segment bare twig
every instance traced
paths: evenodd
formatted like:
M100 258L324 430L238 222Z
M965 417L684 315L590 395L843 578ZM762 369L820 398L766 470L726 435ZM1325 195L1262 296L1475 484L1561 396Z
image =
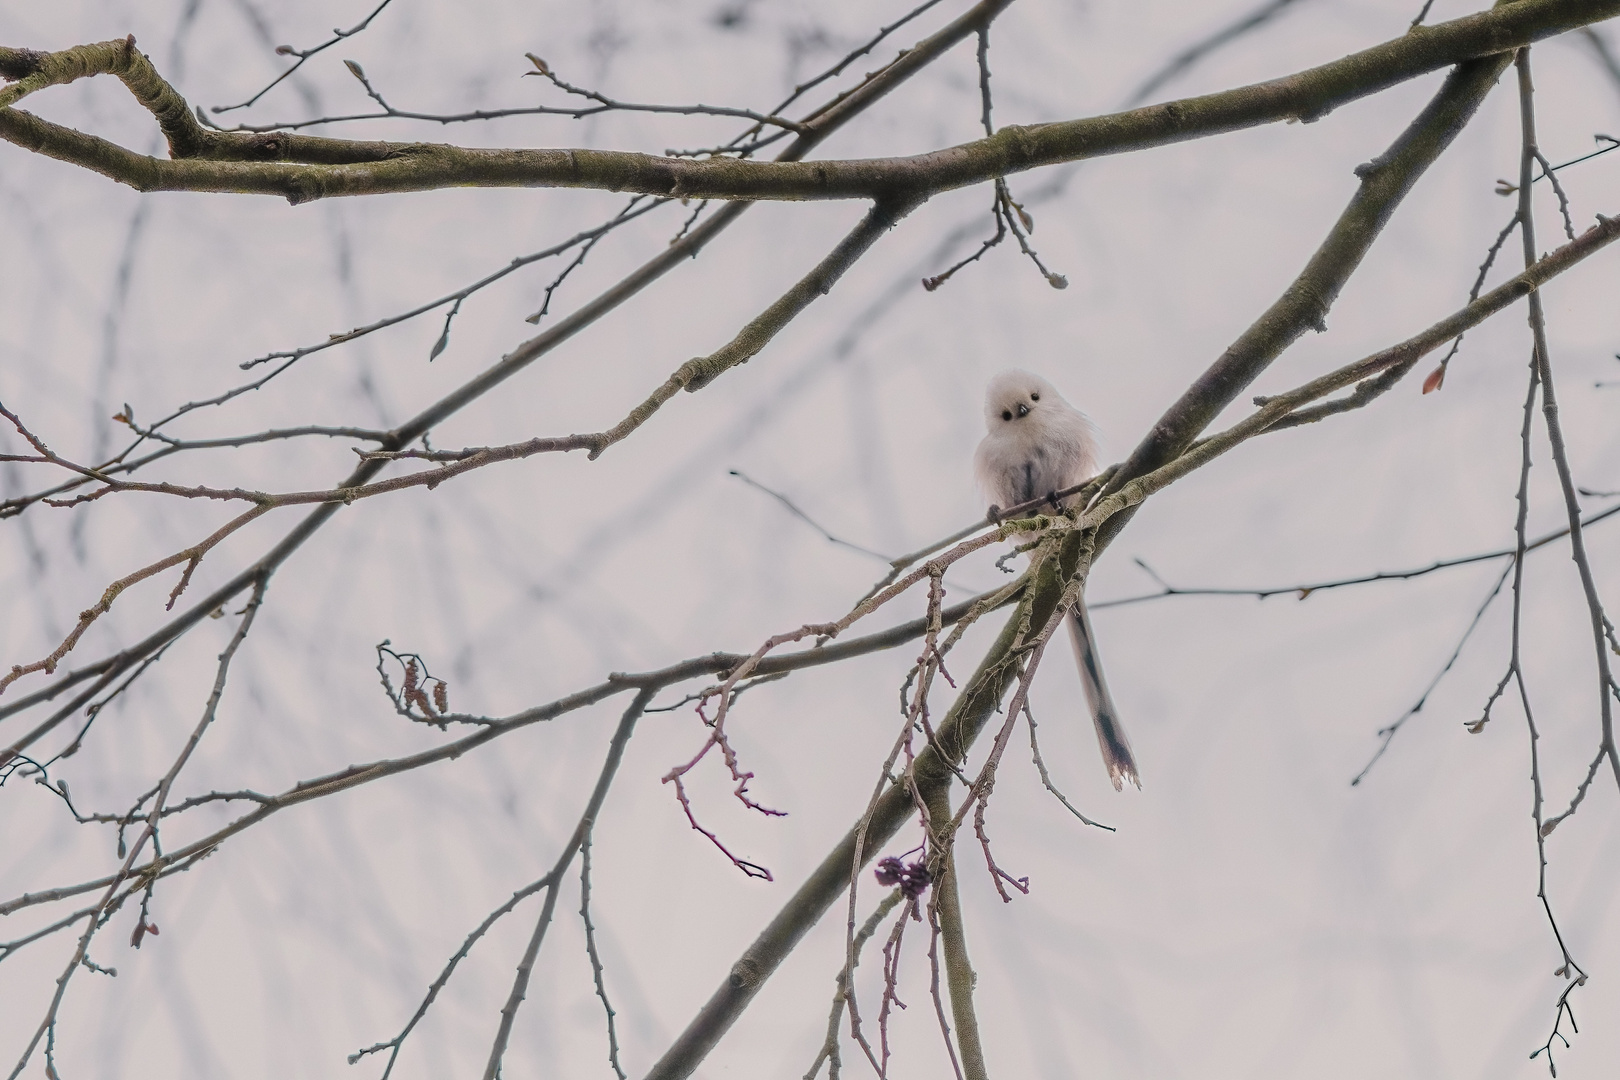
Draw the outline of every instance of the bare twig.
M1620 781L1620 760L1615 753L1610 692L1614 682L1609 669L1604 612L1594 584L1582 534L1579 508L1561 430L1539 289L1528 296L1528 319L1533 338L1531 390L1527 398L1517 531L1521 552L1514 565L1521 567L1528 484L1530 412L1539 383L1543 415L1568 515L1572 558L1578 567L1593 627L1596 650L1601 723L1601 748L1607 751L1618 785ZM1553 1038L1564 1038L1558 1030L1566 1013L1574 1020L1567 1001L1574 988L1584 982L1587 975L1573 959L1553 913L1546 881L1546 837L1550 830L1544 819L1544 798L1539 759L1538 736L1519 655L1521 576L1516 572L1513 667L1530 737L1534 817L1539 866L1538 894L1564 960L1559 972L1569 983L1558 999L1552 1032L1546 1044L1532 1056L1545 1051L1550 1072L1556 1078L1552 1047ZM1544 163L1537 142L1529 48L1520 48L1516 57L1523 147L1521 158L1519 202L1525 266L1531 267L1538 259L1530 181L1535 164Z
M1005 178L998 178L994 181L991 211L996 230L991 238L982 242L975 252L954 264L942 273L923 279L922 284L925 290L932 292L949 280L961 269L977 261L992 248L998 246L1010 232L1014 236L1021 250L1053 288L1062 289L1067 287L1067 278L1049 270L1042 262L1025 235L1034 229L1033 217L1012 196ZM989 46L989 32L987 26L979 31L977 54L981 103L981 122L987 137L995 136L995 128L992 119L992 102L988 56Z
M865 945L875 933L878 926L902 900L904 894L897 887L885 896L853 937L853 956L850 965L840 969L836 978L836 987L828 1023L827 1034L822 1047L802 1080L814 1080L824 1062L828 1065L829 1080L839 1080L841 1065L838 1031L846 1003L853 995L851 975Z
M131 869L149 840L156 844L161 813L175 780L215 718L225 688L231 662L251 627L268 583L267 575L256 581L253 595L243 613L243 617L226 648L219 656L213 688L200 720L160 783L144 828L124 859L119 869L106 883L102 898L87 918L86 926L78 940L72 957L56 984L56 988L39 1027L25 1048L8 1080L16 1080L27 1066L33 1052L42 1040L53 1040L60 1010L71 978L81 966L92 967L88 953L92 938L103 923L103 916L111 911L121 885L130 878ZM144 934L151 929L143 902L141 919L131 943L138 946ZM150 875L141 875L147 879L139 885L149 896L151 884Z
M374 1044L350 1054L347 1059L351 1065L368 1055L388 1050L389 1054L381 1080L388 1080L405 1040L425 1015L449 981L459 963L469 955L472 948L500 918L511 912L522 900L553 884L554 875L548 874L514 892L508 900L493 911L468 936L429 988L426 996L404 1028L390 1040Z
M799 134L804 134L810 130L806 124L775 114L765 114L750 109L700 104L689 106L627 103L610 98L597 91L572 85L561 79L545 61L533 53L525 53L536 70L524 73L528 75L539 75L564 92L596 103L595 107L582 107L548 110L578 118L608 111L615 111L694 115L724 116L753 120L757 127L769 126L781 128Z
M628 1080L619 1060L619 1048L615 1021L616 1013L607 994L604 978L604 968L597 949L594 924L591 919L589 906L590 892L590 862L591 834L587 830L580 848L581 865L580 888L581 902L580 913L584 927L587 953L591 965L596 993L603 1005L605 1011L609 1062L619 1080Z
M588 840L590 831L599 814L626 746L643 711L657 690L647 688L640 691L624 713L611 741L609 752L574 834L548 875L547 892L534 930L519 964L511 992L500 1013L501 1017L484 1074L484 1080L497 1080L516 1013L523 1000L540 947L554 910L561 878L575 855Z
M1620 755L1616 749L1610 690L1615 684L1604 634L1608 619L1598 592L1585 544L1579 502L1562 430L1552 372L1541 294L1538 289L1528 297L1529 319L1535 345L1534 355L1541 383L1544 420L1568 520L1571 557L1577 567L1592 626L1601 721L1601 746L1607 750L1616 783L1620 787ZM1529 48L1519 50L1518 65L1526 162L1520 175L1528 176L1533 162L1545 162L1536 143ZM1525 218L1523 235L1526 266L1532 266L1538 260L1528 193L1521 193L1521 216Z
M1168 584L1147 564L1139 559L1133 560L1161 586L1160 591L1096 602L1088 601L1088 609L1093 611L1175 597L1208 596L1267 598L1282 595L1293 595L1302 601L1319 592L1357 585L1393 581L1406 581L1443 570L1513 557L1518 548L1509 547L1459 557L1437 560L1424 566L1396 571L1379 571L1367 574L1296 584L1250 588L1202 587L1179 587ZM1565 527L1547 533L1527 543L1525 552L1535 552L1570 534ZM1582 518L1583 527L1589 528L1620 515L1620 504ZM1589 495L1617 494L1611 493L1584 492Z
M16 680L34 672L53 673L60 662L76 645L92 624L109 610L118 597L129 588L166 570L184 563L186 567L170 594L167 606L170 610L188 584L191 576L206 554L232 533L264 514L270 507L260 505L235 518L198 543L154 562L119 579L108 586L95 604L81 612L74 628L60 644L42 659L23 665L13 665L7 673L0 677L0 693ZM0 752L0 765L9 758L10 753Z
M1520 559L1528 547L1520 549L1513 561L1506 566L1479 607L1450 655L1411 707L1392 723L1380 729L1377 734L1381 741L1373 756L1351 781L1351 786L1358 786L1382 757L1402 727L1422 710L1431 694L1455 664L1464 648L1511 573L1520 565ZM1476 732L1483 729L1483 720L1472 725L1470 729Z
M346 30L334 28L333 37L322 43L306 49L298 49L288 45L277 46L276 54L293 56L297 58L294 64L249 98L235 105L217 106L212 109L213 113L218 114L252 106L269 91L296 72L309 59L330 47L363 31L393 0L384 0L357 24Z
M1074 806L1069 800L1053 783L1039 749L1036 734L1036 722L1026 698L1024 705L1024 713L1028 727L1033 761L1038 771L1043 787L1049 792L1082 823L1112 832L1114 827L1092 820Z

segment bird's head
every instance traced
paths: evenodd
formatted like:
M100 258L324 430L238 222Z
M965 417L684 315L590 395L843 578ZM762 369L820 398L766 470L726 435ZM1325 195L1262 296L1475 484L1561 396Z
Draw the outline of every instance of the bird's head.
M987 385L985 404L985 416L987 429L992 432L1005 425L1018 423L1031 416L1062 402L1062 398L1047 380L1028 371L1014 369L997 374Z

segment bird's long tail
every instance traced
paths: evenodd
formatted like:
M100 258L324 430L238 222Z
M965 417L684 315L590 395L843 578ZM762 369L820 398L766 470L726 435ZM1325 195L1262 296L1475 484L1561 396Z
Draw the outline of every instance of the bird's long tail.
M1128 781L1141 789L1140 775L1128 740L1120 724L1117 711L1107 687L1091 627L1082 597L1069 611L1068 622L1081 680L1096 730L1103 759L1116 792Z

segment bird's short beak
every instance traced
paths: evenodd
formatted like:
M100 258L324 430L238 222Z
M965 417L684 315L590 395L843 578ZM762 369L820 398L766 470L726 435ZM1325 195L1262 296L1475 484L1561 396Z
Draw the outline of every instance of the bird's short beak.
M1016 408L1017 416L1021 418L1028 415L1030 411L1029 407L1025 404L1021 403Z

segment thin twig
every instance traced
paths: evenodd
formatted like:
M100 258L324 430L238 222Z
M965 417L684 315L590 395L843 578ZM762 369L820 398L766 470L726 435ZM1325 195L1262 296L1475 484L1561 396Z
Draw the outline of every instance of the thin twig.
M609 1062L619 1080L627 1080L626 1074L621 1066L615 1021L616 1013L606 991L603 965L596 945L595 928L590 915L590 866L591 832L587 830L581 844L580 852L581 862L580 890L581 900L580 913L584 928L587 954L591 965L596 993L603 1005L605 1012Z
M874 936L878 926L903 899L903 894L898 887L889 892L853 936L853 961L846 967L841 967L835 979L836 987L829 1017L826 1037L819 1052L802 1080L814 1080L824 1062L828 1065L829 1080L839 1080L841 1065L838 1031L846 1003L853 995L851 974L866 943Z
M1083 824L1096 827L1111 832L1115 831L1114 827L1092 820L1076 808L1051 780L1048 770L1039 749L1036 734L1036 722L1026 698L1024 705L1024 713L1028 726L1033 761L1038 771L1043 787L1050 793Z
M469 955L472 948L500 918L511 912L521 901L553 883L553 874L548 874L514 892L508 900L493 911L470 933L429 988L427 994L403 1029L392 1039L374 1044L348 1055L347 1062L352 1065L365 1056L386 1050L390 1053L380 1080L388 1080L405 1040L425 1015L449 981L459 963Z
M358 23L347 30L334 28L333 37L318 45L305 49L298 49L287 45L277 46L276 54L298 57L292 67L283 72L249 98L235 105L213 107L212 112L218 114L252 106L269 91L296 72L309 59L330 47L363 31L393 0L382 0L382 2Z
M595 786L573 835L547 876L550 880L540 914L519 964L510 995L500 1011L501 1017L484 1074L484 1080L497 1080L516 1014L524 998L536 959L554 910L561 878L575 855L587 841L591 829L600 812L627 744L643 711L657 691L648 687L639 692L623 715L610 743L610 749Z
M1408 721L1421 712L1430 696L1457 661L1470 638L1481 622L1486 612L1500 593L1511 572L1520 565L1520 557L1529 548L1523 548L1503 570L1479 607L1447 659L1422 692L1414 704L1392 723L1380 729L1377 734L1381 741L1377 749L1362 769L1351 779L1351 786L1358 786L1387 751L1394 738ZM1483 729L1483 720L1469 727L1476 733Z
M1528 320L1533 339L1531 392L1526 407L1529 411L1539 382L1543 417L1569 519L1571 554L1578 567L1593 627L1597 658L1602 747L1608 751L1616 780L1620 785L1620 758L1615 755L1610 690L1615 683L1609 669L1604 612L1594 584L1582 534L1579 509L1560 424L1540 290L1528 296ZM1554 916L1547 888L1546 826L1537 734L1518 649L1520 627L1519 594L1521 579L1515 575L1515 644L1513 664L1530 735L1534 816L1539 867L1538 894L1564 960L1559 972L1569 983L1558 999L1552 1033L1543 1048L1551 1074L1556 1077L1552 1046L1553 1038L1562 1038L1559 1028L1566 1011L1574 1021L1568 1003L1570 993L1587 975L1573 959ZM1529 48L1520 48L1516 57L1523 147L1521 158L1519 204L1525 265L1530 268L1538 259L1530 185L1534 165L1544 161L1537 142ZM1527 500L1529 419L1527 415L1518 532L1522 549Z
M243 617L226 648L219 656L213 688L200 720L161 781L145 826L115 874L107 881L100 901L92 911L66 968L56 982L56 989L39 1026L7 1080L16 1080L26 1067L35 1048L44 1040L53 1041L59 1014L71 978L81 966L93 967L88 954L91 940L103 923L103 916L111 911L120 886L131 877L131 870L148 841L156 843L161 813L175 780L214 720L225 688L231 662L251 627L269 582L267 574L256 582L253 595L243 612ZM131 943L138 947L143 936L150 928L143 903L140 922ZM150 875L141 875L148 879L141 886L149 895L151 884Z
M1390 581L1406 581L1443 570L1513 557L1517 551L1515 546L1470 555L1438 560L1420 567L1396 571L1385 571L1313 582L1251 588L1235 587L1179 587L1168 584L1147 564L1140 559L1133 560L1161 586L1159 591L1097 602L1087 601L1088 609L1093 611L1175 597L1208 596L1267 598L1282 595L1294 595L1302 601L1317 593L1343 587ZM1535 552L1570 534L1567 526L1547 533L1527 543L1526 552ZM1583 528L1589 528L1620 515L1620 505L1616 505L1582 519ZM1584 492L1589 495L1612 495L1617 493Z

